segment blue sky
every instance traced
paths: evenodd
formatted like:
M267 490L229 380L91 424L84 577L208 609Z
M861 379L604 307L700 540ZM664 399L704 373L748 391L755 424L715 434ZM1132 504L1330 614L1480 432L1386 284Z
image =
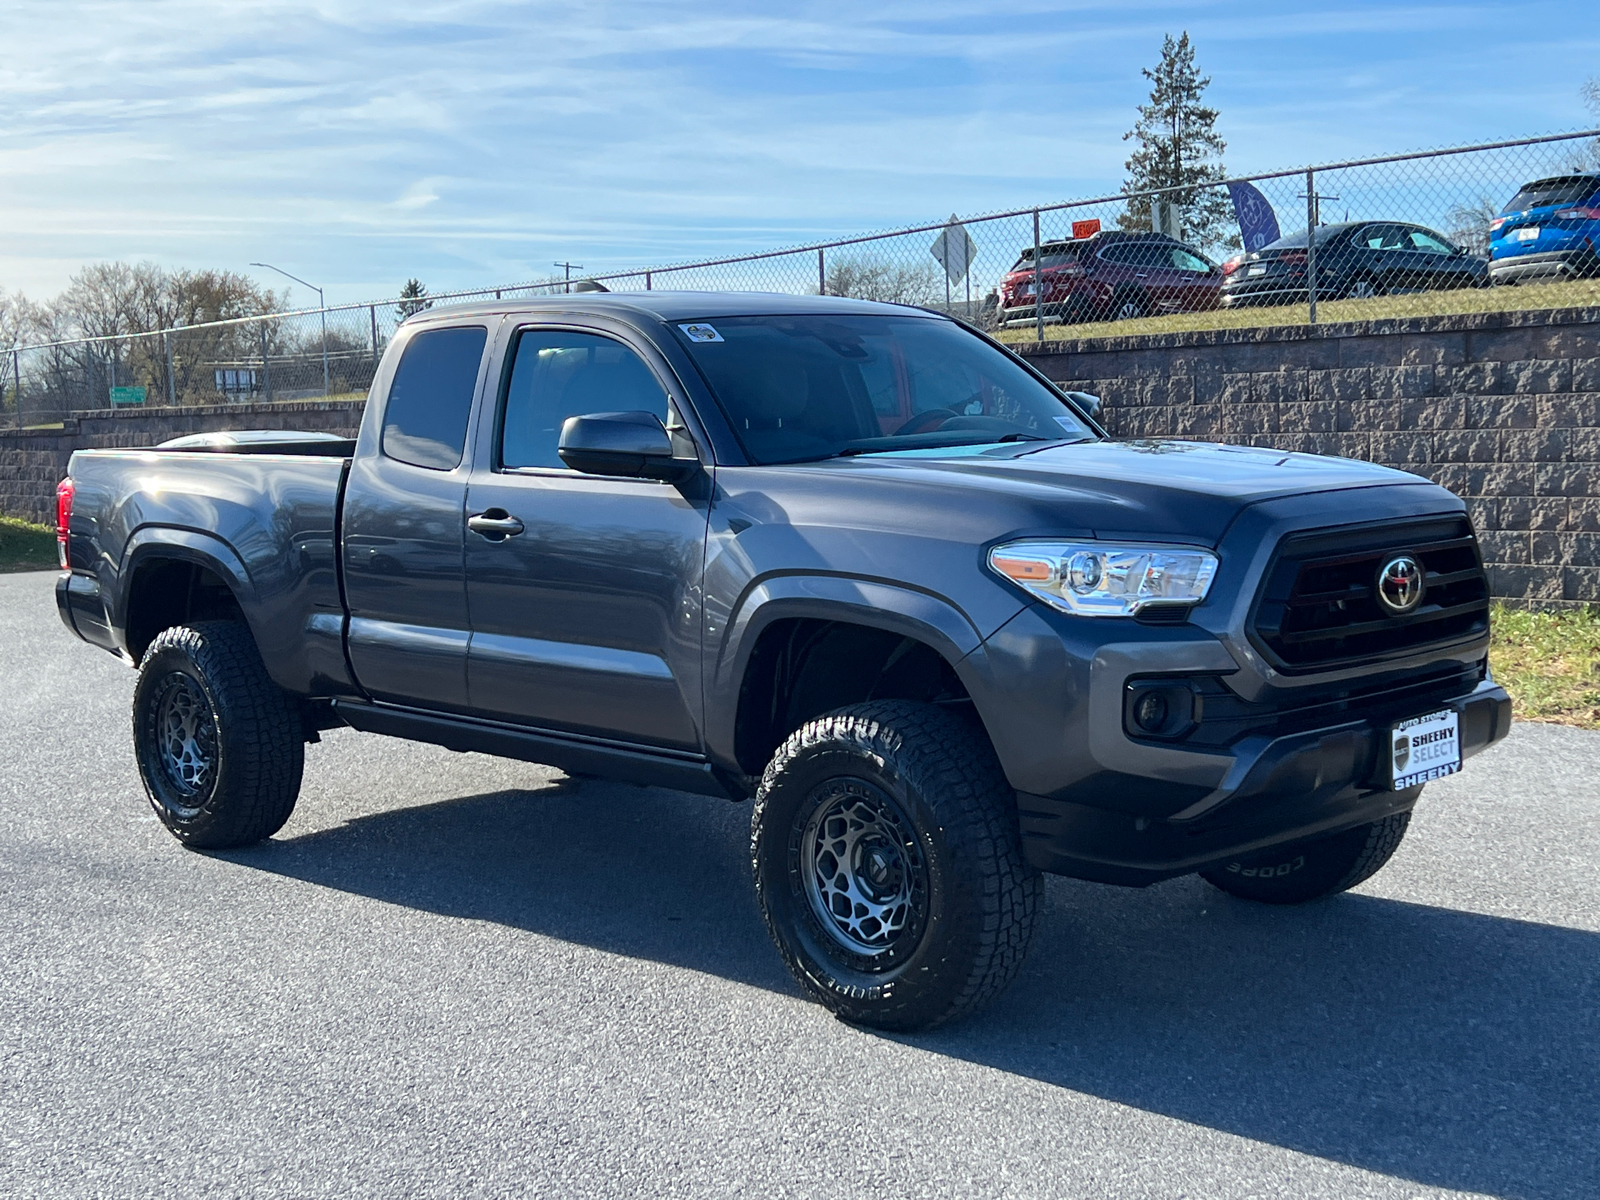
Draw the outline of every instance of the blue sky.
M155 0L101 4L9 0L0 63L0 288L48 297L83 263L111 258L242 269L252 260L272 261L325 287L331 303L389 296L412 274L438 290L544 277L559 258L601 270L739 252L1116 190L1128 148L1122 141L1165 32L1191 32L1235 172L1588 126L1578 87L1600 69L1600 16L1592 6L1527 0L1514 4L1161 2L855 3L384 3Z

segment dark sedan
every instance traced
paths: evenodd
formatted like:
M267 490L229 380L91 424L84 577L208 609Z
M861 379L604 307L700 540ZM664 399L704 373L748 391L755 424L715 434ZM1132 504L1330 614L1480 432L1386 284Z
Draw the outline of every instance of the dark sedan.
M1325 225L1316 229L1316 277L1318 298L1363 298L1395 293L1486 286L1487 262L1462 250L1436 231L1417 225L1386 220ZM1307 269L1310 256L1306 231L1301 231L1225 263L1221 302L1224 307L1305 302L1308 297Z

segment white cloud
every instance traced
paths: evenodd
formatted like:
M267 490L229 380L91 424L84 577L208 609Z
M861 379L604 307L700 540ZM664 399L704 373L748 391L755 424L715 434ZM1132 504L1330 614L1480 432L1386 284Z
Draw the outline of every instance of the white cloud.
M252 259L299 261L340 300L392 289L411 274L441 288L542 274L557 257L610 266L697 257L1114 190L1128 149L1121 140L1164 32L1190 29L1213 84L1232 165L1245 170L1578 123L1577 87L1596 51L1597 18L1536 0L1507 28L1502 7L1281 4L1016 0L981 13L956 2L734 4L442 2L406 4L185 0L90 4L12 0L0 77L0 286L54 292L75 263L114 256L236 268ZM1559 27L1554 45L1518 31Z

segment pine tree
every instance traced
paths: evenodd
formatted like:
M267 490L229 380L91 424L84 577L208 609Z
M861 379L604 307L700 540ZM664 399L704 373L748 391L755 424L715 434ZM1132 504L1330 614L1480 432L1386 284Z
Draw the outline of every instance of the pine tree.
M1226 179L1222 164L1225 143L1215 130L1218 111L1202 104L1202 94L1212 81L1197 71L1189 35L1185 31L1177 41L1166 35L1158 67L1141 72L1153 84L1148 104L1140 105L1138 121L1123 140L1137 140L1138 147L1125 164L1129 174L1123 190L1130 193L1165 188L1181 188L1163 198L1179 207L1181 238L1202 246L1237 244L1237 233L1229 233L1234 217L1226 189L1205 186ZM1127 230L1151 230L1151 197L1132 197L1119 223Z
M416 278L410 278L400 292L399 302L396 306L396 315L398 320L403 320L431 307L432 301L428 299L426 287Z

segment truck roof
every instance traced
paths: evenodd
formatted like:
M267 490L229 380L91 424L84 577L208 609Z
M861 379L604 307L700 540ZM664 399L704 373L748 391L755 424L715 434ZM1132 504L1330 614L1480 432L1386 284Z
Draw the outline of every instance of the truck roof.
M663 321L748 316L814 314L849 315L922 315L936 318L939 314L909 306L839 297L760 292L681 291L643 290L623 292L580 292L521 298L510 298L434 307L407 319L413 321L443 316L496 315L530 313L609 313L650 316Z

